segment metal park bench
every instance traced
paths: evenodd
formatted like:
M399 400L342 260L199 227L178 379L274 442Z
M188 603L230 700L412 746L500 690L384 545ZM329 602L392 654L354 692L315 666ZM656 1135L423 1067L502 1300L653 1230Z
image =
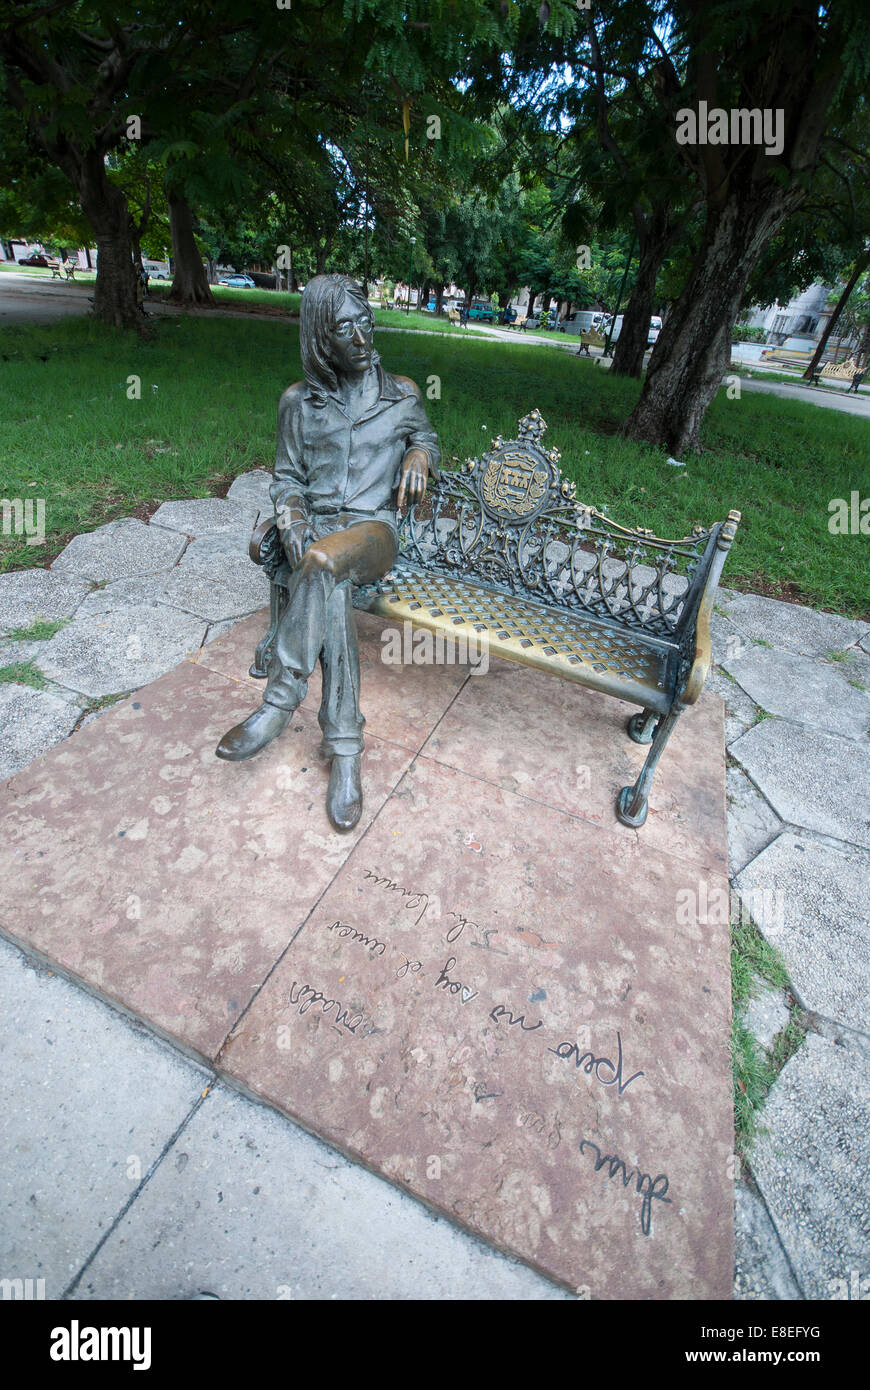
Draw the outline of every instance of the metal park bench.
M813 385L819 386L822 378L850 381L848 391L855 390L856 394L858 389L866 374L866 369L860 370L854 359L850 358L847 362L840 363L828 362L814 370L812 374Z
M355 589L354 606L380 616L467 641L475 651L484 643L492 653L640 706L627 724L630 738L651 747L638 778L619 792L615 814L625 826L640 827L646 821L650 788L656 765L682 711L697 702L711 664L710 618L719 577L740 520L738 511L708 528L695 526L690 537L663 540L647 530L623 528L595 508L577 503L574 484L560 476L558 449L543 449L544 420L535 409L520 421L517 440L496 439L488 452L431 482L424 502L410 507L400 523L400 551L395 566L379 583ZM253 531L250 556L271 578L270 625L257 648L250 675L265 678L272 643L286 599L290 573L276 523L266 519Z
M580 333L580 346L576 355L584 355L591 356L589 349L591 345L603 349L605 345L605 338L601 333L594 329L590 329Z

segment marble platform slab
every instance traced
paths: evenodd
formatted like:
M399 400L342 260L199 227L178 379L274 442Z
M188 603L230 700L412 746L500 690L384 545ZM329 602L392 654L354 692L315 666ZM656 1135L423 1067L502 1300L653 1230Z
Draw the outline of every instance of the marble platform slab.
M349 838L332 834L323 807L327 769L317 758L316 684L284 735L250 763L226 764L213 757L220 734L255 706L261 690L246 674L263 619L248 620L30 765L6 784L0 831L0 868L7 884L0 929L277 1108L445 1215L589 1299L727 1298L733 1282L729 931L705 906L726 887L723 704L710 696L681 721L658 771L646 830L628 832L614 820L612 795L633 775L643 751L627 741L620 703L496 661L486 677L453 667L388 667L379 661L378 620L361 617L364 709L368 719L363 822Z

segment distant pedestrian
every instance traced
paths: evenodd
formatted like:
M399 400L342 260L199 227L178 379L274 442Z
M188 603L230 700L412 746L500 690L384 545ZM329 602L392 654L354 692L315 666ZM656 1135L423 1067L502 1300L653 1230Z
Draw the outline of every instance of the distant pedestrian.
M147 317L147 315L144 305L144 300L148 284L148 276L141 264L136 267L136 297L137 307L142 314Z

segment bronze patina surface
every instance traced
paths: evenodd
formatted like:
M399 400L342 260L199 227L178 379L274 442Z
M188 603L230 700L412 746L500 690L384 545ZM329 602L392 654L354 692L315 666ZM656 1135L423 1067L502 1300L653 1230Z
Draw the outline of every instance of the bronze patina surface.
M577 501L574 483L561 477L558 448L544 448L545 422L536 408L519 421L517 438L506 442L500 435L481 459L467 459L459 471L442 470L423 501L413 501L398 527L398 553L383 577L358 583L352 602L372 613L458 641L464 650L489 652L641 706L626 728L633 742L651 745L635 784L622 788L616 800L616 818L631 829L645 825L653 772L682 711L696 703L711 665L710 620L719 578L741 516L737 511L710 527L695 525L688 536L667 540L642 527L623 527L600 509ZM265 521L254 531L250 553L272 578L270 627L257 648L251 675L270 678L275 651L280 648L285 609L294 584L277 526Z
M360 758L363 748L358 645L353 605L353 588L381 581L398 556L397 509L422 501L429 475L437 478L440 454L436 435L429 424L418 388L410 379L385 373L373 346L373 316L361 290L350 277L334 274L315 277L305 288L301 300L300 343L305 380L288 388L279 403L277 448L271 496L275 509L274 538L287 569L280 614L275 612L262 706L223 737L216 750L220 758L241 762L254 756L285 729L292 714L305 698L308 680L319 660L323 676L320 715L323 755L332 761L326 807L334 829L347 832L359 822L362 806Z

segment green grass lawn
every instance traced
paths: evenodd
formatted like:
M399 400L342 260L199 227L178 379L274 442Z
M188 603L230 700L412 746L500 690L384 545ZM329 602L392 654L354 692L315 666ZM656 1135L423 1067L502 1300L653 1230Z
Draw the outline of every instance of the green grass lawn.
M745 517L723 575L725 584L768 592L852 615L870 616L868 537L830 535L828 503L833 497L870 496L870 425L861 418L748 392L738 401L719 393L702 430L705 452L680 469L667 465L665 452L619 439L617 430L637 398L639 383L611 378L585 359L485 340L455 330L430 338L411 332L380 335L384 365L419 382L448 464L482 453L496 434L511 437L520 416L537 405L549 426L546 444L561 449L563 471L577 483L578 497L628 525L644 525L667 537L686 535L695 521L710 524L736 506ZM0 535L0 569L48 563L72 535L122 515L148 516L163 499L223 493L233 477L254 467L272 468L277 398L286 385L301 377L297 325L269 317L249 319L181 316L154 320L152 337L144 342L78 317L47 326L5 328L0 346L2 496L46 499L47 544L37 548L12 535ZM141 400L127 399L127 377L141 378ZM386 311L382 318L395 328L401 315Z

